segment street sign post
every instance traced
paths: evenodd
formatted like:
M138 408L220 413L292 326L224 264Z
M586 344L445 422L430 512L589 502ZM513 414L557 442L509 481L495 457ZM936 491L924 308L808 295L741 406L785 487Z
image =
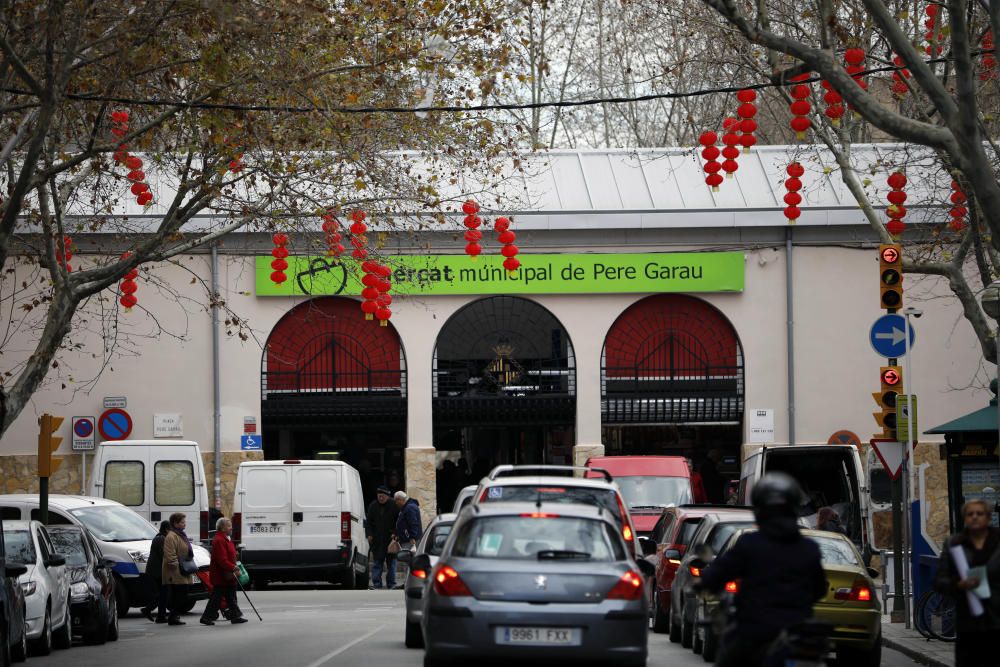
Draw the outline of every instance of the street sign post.
M908 350L912 349L915 339L915 333L912 327L907 327L904 316L894 314L888 314L880 317L874 322L870 330L869 338L873 349L881 356L889 358L903 358ZM906 344L906 333L909 329L909 345Z

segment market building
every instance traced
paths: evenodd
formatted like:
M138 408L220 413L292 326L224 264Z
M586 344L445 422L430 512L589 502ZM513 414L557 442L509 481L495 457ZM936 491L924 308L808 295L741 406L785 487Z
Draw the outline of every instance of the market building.
M386 234L385 261L393 269L392 316L386 327L365 319L359 307L360 284L351 271L292 234L289 279L279 286L270 281L270 235L235 234L176 263L153 267L139 277L139 307L118 315L117 350L106 364L99 325L79 326L73 335L82 352L64 351L50 378L0 443L4 492L33 490L38 414L64 415L64 462L52 482L53 492L80 492L85 465L71 449L70 416L102 414L105 397L124 397L134 439L166 434L200 442L209 476L215 474L214 442L219 441L221 505L227 513L240 460L337 457L357 466L370 486L385 482L407 488L428 512L497 463L580 463L597 454L683 454L700 463L713 448L722 451L724 472L735 476L746 449L763 444L824 443L852 431L864 447L876 429L871 392L878 390L881 359L869 345L868 330L879 314L877 238L836 173L826 173L831 160L815 149L775 146L758 148L742 158L736 175L713 194L692 150L551 151L511 187L521 204L502 211L513 219L522 265L514 274L504 270L490 228L494 215L486 201L484 255L474 260L462 253L460 214L446 231L430 231L423 214L399 215L407 229ZM987 399L975 387L983 356L944 279L906 275L906 302L922 308L908 381L920 398L919 428L944 423ZM792 151L807 168L801 219L792 227L782 214L784 168ZM920 435L919 462L925 462L928 493L946 493L945 471L937 453L940 435ZM937 220L929 186L910 176L926 205L910 207L915 236ZM87 252L120 252L113 239L78 239L77 261L87 262ZM227 310L214 323L203 288L215 279ZM936 534L947 530L947 502L930 502L928 520ZM873 165L887 147L854 147L854 160ZM26 338L10 349L31 350Z

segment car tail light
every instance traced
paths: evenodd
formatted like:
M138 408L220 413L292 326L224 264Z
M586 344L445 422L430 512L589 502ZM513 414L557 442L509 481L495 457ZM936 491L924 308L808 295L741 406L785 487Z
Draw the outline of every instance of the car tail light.
M209 537L209 515L208 511L200 511L200 540L207 540Z
M639 574L634 571L630 570L625 572L608 594L607 599L635 600L640 599L643 594L643 583Z
M410 571L412 575L420 579L427 579L427 571L422 569L414 569Z
M696 577L700 577L701 575L701 569L693 566L689 566L689 570L691 575Z
M520 517L535 518L557 518L561 515L551 513L541 512L532 512L530 513L522 513L519 515Z
M622 535L633 554L634 552L634 535L629 522L629 515L623 502L620 494L616 493L616 501L623 524Z
M488 495L488 488L484 488L481 494L480 495L479 502L482 502L486 500Z
M242 513L234 513L232 517L232 530L231 539L234 543L238 543L241 541L242 525Z
M451 567L446 565L438 569L434 576L434 589L437 594L450 597L467 596L472 596L471 591L456 571Z
M866 580L862 579L857 579L851 588L844 587L836 589L833 597L837 600L856 601L871 601L871 591Z
M681 562L679 559L667 559L668 566L674 569L678 568Z
M347 540L351 539L351 512L341 512L341 537L343 540Z
M728 593L738 593L739 585L737 581L730 581L725 584L725 591Z

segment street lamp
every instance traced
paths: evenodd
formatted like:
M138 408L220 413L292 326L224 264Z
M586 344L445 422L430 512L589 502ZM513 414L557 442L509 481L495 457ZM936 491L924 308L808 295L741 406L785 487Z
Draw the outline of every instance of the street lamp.
M987 286L982 293L980 299L982 307L985 313L993 319L998 321L998 327L997 334L995 338L995 345L998 351L995 354L995 361L997 365L996 393L997 397L998 413L998 438L1000 438L1000 280L996 280Z
M913 417L916 402L911 364L911 338L912 332L911 317L920 318L924 311L913 307L906 307L901 311L904 316L905 366L903 374L907 409L906 419L907 425L907 440L904 460L906 473L904 486L905 518L903 530L904 540L907 556L904 560L904 593L905 627L909 630L911 619L911 581L913 549L912 542L913 507L915 483L914 448L914 430ZM897 411L897 421L899 416Z

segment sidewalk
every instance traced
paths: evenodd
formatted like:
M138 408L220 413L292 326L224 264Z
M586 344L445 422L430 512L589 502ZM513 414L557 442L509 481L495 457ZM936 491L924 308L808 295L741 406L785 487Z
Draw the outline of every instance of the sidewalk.
M882 626L884 647L890 648L900 652L922 665L928 665L932 667L954 667L954 645L936 640L929 640L925 638L914 628L906 629L904 623L889 623L889 616L884 616Z

